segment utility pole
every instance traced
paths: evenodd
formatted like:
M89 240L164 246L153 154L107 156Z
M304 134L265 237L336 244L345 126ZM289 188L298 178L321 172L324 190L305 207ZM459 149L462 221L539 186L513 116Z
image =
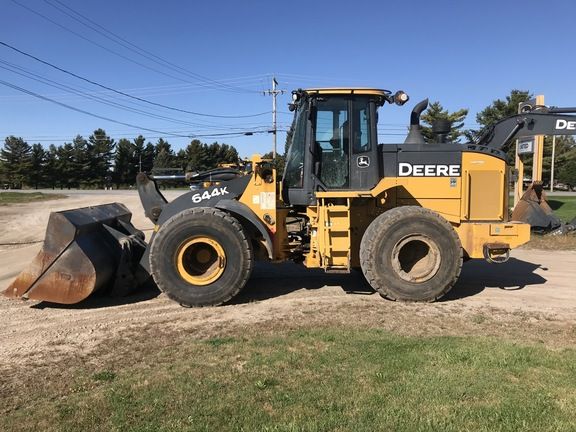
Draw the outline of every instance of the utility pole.
M524 166L524 163L519 153L525 154L531 152L533 156L532 183L542 181L542 165L543 159L544 135L538 135L533 138L531 150L520 152L520 140L516 139L515 168L518 173L518 178L514 186L514 205L516 205L520 200L523 194ZM544 95L537 95L535 98L528 101L526 101L532 105L539 106L544 106ZM521 107L524 103L520 103L518 109L518 114L521 114Z
M533 161L532 182L541 182L542 180L543 157L544 141L544 136L542 135L535 136ZM544 95L537 95L535 99L537 106L544 106Z
M553 192L554 178L554 174L555 156L556 136L557 135L554 135L552 141L552 148L551 167L551 171L550 188L550 192Z
M271 95L273 99L273 108L272 112L273 120L273 159L276 159L277 148L277 107L276 98L278 94L283 94L285 90L277 90L278 82L274 76L272 79L272 89L264 92L264 95Z

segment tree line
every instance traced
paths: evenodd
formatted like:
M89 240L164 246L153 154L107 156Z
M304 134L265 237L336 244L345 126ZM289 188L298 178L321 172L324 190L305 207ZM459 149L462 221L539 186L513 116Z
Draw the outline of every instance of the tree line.
M457 142L461 140L468 142L474 142L480 135L484 128L510 116L517 114L519 104L526 102L534 97L531 92L524 90L513 90L503 99L496 99L488 106L477 114L475 120L480 128L464 128L464 121L468 113L468 109L464 108L451 112L443 108L439 102L433 102L421 117L423 124L422 131L425 138L429 140L433 139L432 124L435 120L449 120L452 125L449 140ZM576 142L573 136L558 136L556 140L555 155L555 181L576 187ZM545 182L550 180L551 176L552 154L552 136L546 136L544 142L543 168L542 175ZM502 150L507 153L509 162L514 165L515 151L515 140L511 140ZM525 165L525 174L531 177L533 155L523 156Z
M175 152L168 141L161 138L155 143L148 142L145 137L140 135L133 139L122 138L117 141L109 137L103 129L97 129L86 139L78 134L72 141L58 146L51 144L46 148L38 143L30 145L20 137L10 136L5 138L3 147L0 151L0 183L3 187L18 188L23 187L40 188L85 188L124 187L134 185L137 172L194 171L202 171L216 167L221 163L235 163L240 159L237 151L232 145L216 143L207 144L195 139L185 148Z
M185 149L175 152L167 141L161 138L153 144L140 135L133 139L121 138L116 142L108 136L103 129L97 129L86 139L78 135L71 142L58 146L52 144L45 148L40 144L29 145L21 138L10 136L6 138L0 153L0 185L14 187L35 187L66 188L70 187L97 188L113 185L122 186L133 185L137 174L140 170L144 172L162 171L169 168L182 171L202 171L216 167L220 163L236 163L239 158L237 150L231 145L215 143L207 144L193 139ZM484 128L506 117L516 114L520 103L526 102L534 96L529 91L513 90L503 99L497 99L476 115L477 129L464 127L468 109L464 108L451 112L446 109L438 102L433 102L422 116L422 131L426 139L433 139L432 125L435 120L449 120L453 126L449 135L449 141L474 141ZM563 136L556 139L555 167L555 180L576 187L576 142L572 136ZM552 137L545 137L543 176L545 181L550 179ZM509 161L514 162L515 146L513 141L503 149L509 155ZM526 175L531 175L532 155L524 156ZM278 154L276 160L280 174L284 165L285 155ZM291 131L288 131L286 145L290 141ZM263 156L271 158L271 153Z

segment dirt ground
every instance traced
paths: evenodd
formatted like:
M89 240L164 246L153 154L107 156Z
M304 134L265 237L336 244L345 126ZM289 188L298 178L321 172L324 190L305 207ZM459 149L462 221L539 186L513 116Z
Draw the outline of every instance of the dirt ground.
M121 299L96 297L78 305L69 306L11 300L0 296L0 368L26 360L27 364L45 360L49 357L54 361L71 353L90 352L103 340L153 327L174 329L203 337L215 332L231 323L237 328L258 324L267 325L273 322L300 322L308 320L318 322L338 316L342 321L356 322L358 314L368 311L388 328L400 328L400 322L393 322L398 315L438 318L433 327L414 331L432 331L442 328L442 318L466 315L479 323L487 317L498 320L501 326L510 319L522 322L552 322L562 331L573 331L576 320L576 251L521 250L514 251L508 264L496 265L476 260L465 264L459 281L446 298L434 304L404 304L387 301L375 294L358 272L348 275L328 275L292 264L273 265L269 264L258 265L246 288L232 304L215 308L189 309L179 306L150 286L134 296ZM73 193L68 199L0 207L0 291L4 290L40 249L41 243L14 246L9 243L42 241L50 211L121 201L133 212L133 224L140 229L150 229L153 225L145 218L136 191L110 192ZM168 199L174 198L178 193L168 193Z

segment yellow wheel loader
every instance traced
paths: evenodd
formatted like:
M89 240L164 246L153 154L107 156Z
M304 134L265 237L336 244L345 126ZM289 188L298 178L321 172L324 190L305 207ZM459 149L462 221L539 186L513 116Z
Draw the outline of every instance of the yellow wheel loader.
M43 248L30 266L4 292L8 296L62 303L77 303L97 290L126 295L151 276L159 288L176 302L188 306L220 305L234 297L246 284L256 260L279 262L291 260L328 272L345 273L360 268L371 286L386 298L405 301L433 301L445 295L458 279L463 261L482 258L494 263L506 262L510 249L529 241L531 225L510 219L508 200L512 171L501 147L519 137L540 134L575 134L576 126L575 110L526 105L521 112L486 129L476 142L465 144L446 142L451 124L440 121L433 125L434 139L427 143L420 131L419 118L429 101L422 101L412 110L409 132L403 144L377 144L378 109L386 104L402 105L409 99L405 92L363 88L331 88L293 91L291 110L295 111L285 169L280 182L272 162L254 156L249 172L229 171L220 179L211 176L209 186L188 192L168 203L153 180L141 172L136 180L145 214L156 226L148 244L130 222L131 213L120 203L52 213Z

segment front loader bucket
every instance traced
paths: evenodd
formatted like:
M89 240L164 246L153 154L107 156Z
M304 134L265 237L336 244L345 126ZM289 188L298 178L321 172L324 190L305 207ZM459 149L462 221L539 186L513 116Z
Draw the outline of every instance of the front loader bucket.
M109 288L117 294L126 294L136 283L138 264L146 246L143 233L135 229L130 223L131 213L124 205L117 203L51 213L47 228L43 247L31 263L14 281L4 293L8 297L38 300L64 304L72 304L80 302L96 291Z
M512 220L524 222L530 224L531 228L540 231L549 231L558 228L561 224L560 219L555 215L547 202L545 193L541 183L532 183L525 192L515 207L512 214Z

